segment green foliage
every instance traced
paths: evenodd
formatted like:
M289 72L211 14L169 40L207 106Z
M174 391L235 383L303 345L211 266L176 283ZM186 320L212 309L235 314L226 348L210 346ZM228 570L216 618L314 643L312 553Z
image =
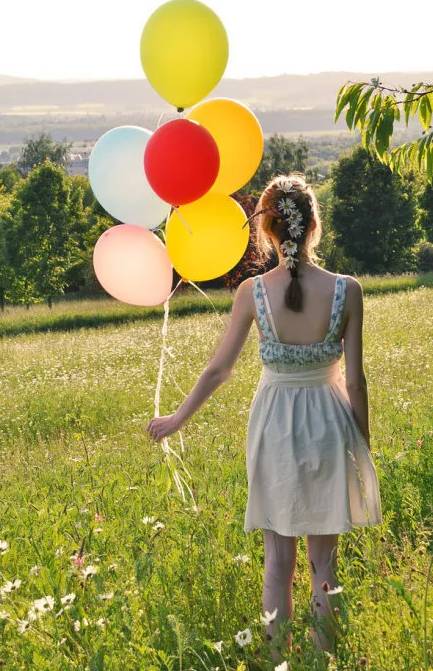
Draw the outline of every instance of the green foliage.
M28 139L23 146L17 164L18 168L25 176L36 166L48 159L53 163L65 168L68 164L70 151L72 144L65 141L59 143L55 142L49 134L43 132L34 138Z
M299 139L296 143L279 134L275 134L265 141L264 153L262 161L258 169L250 182L241 189L241 194L247 194L254 193L258 196L265 187L267 182L279 173L286 173L292 170L307 171L307 178L313 177L306 168L306 164L308 156L308 146L304 139Z
M343 157L333 170L333 192L332 217L337 243L342 249L349 262L346 272L350 273L352 268L359 273L405 272L416 269L416 260L413 247L423 236L422 230L415 221L415 201L412 175L408 174L403 178L393 172L362 147L358 146L353 150L351 156Z
M426 241L422 241L416 248L417 264L420 272L426 272L433 271L433 243Z
M13 301L27 303L46 298L50 301L52 297L63 292L67 282L67 274L80 259L79 248L73 225L78 226L80 202L71 196L71 191L67 176L61 168L47 159L33 170L16 192L6 217L9 257L14 269L14 279L9 292Z
M12 193L20 181L21 179L21 175L17 168L14 164L8 164L0 169L0 192L2 187L6 193Z
M369 82L346 83L338 90L334 122L337 120L346 107L346 122L350 129L358 128L361 132L362 146L375 153L379 160L401 175L405 167L412 166L424 171L433 185L433 131L428 132L431 127L433 103L433 85L422 82L415 83L409 91L403 88L391 89L382 86L378 78L374 78ZM423 137L411 142L405 143L390 150L390 141L392 137L394 121L401 119L399 105L403 105L406 127L411 116L417 116L423 129L422 133ZM381 93L386 90L391 91L391 95ZM400 93L400 100L396 97Z

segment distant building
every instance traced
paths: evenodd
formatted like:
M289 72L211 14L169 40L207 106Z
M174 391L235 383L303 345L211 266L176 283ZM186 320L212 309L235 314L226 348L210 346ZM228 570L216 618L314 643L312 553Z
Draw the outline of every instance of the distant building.
M75 154L70 154L70 159L67 171L69 175L83 175L88 176L89 152L83 152Z

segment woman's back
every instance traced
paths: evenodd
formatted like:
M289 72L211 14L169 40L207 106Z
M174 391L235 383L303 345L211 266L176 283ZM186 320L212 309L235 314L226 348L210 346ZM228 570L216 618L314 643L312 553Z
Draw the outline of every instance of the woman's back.
M303 310L299 312L289 310L285 304L284 297L287 288L292 280L286 270L280 266L260 276L268 299L271 317L271 327L273 318L274 334L282 344L305 345L320 343L324 341L328 333L336 289L337 277L347 277L335 274L316 266L305 266L302 275L301 283L303 292ZM342 316L340 332L336 335L341 337L347 315L347 306L345 301L342 307Z

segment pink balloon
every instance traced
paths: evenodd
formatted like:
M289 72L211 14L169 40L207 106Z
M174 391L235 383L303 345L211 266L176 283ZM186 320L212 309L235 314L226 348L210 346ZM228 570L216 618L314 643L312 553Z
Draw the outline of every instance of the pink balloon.
M141 306L150 306L162 304L170 294L173 278L173 267L171 263L164 244L153 232L142 227L126 224L119 224L108 229L101 235L96 243L93 254L93 264L96 276L101 285L111 296L125 303Z

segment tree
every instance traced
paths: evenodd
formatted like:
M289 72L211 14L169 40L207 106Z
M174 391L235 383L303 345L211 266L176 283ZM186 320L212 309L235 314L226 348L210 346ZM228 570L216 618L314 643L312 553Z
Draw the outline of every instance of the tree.
M342 247L351 265L347 272L368 273L401 272L416 269L416 259L413 247L423 236L422 228L416 224L414 213L415 207L413 195L413 174L409 172L401 178L361 146L356 146L350 155L341 159L331 172L334 181L332 215L337 244Z
M6 292L11 284L13 276L13 270L10 263L8 245L8 239L7 235L8 229L7 213L11 204L12 198L11 194L7 193L3 186L0 186L0 308L3 313L5 306L5 302Z
M7 193L11 193L15 188L18 184L21 179L21 176L15 164L9 164L0 169L0 185Z
M292 170L297 170L306 173L307 179L316 179L317 175L314 176L306 167L308 155L308 146L302 138L296 143L279 134L273 134L265 143L263 158L259 167L255 174L248 184L243 187L239 193L242 195L250 194L259 195L261 191L265 188L267 182L279 173L286 173Z
M21 151L20 156L17 162L17 166L24 176L28 174L34 167L42 163L45 159L49 159L53 163L66 168L69 162L69 156L72 143L67 143L66 140L60 143L55 142L50 135L42 132L38 137L27 139Z
M350 129L360 128L362 146L375 154L377 158L391 169L401 175L405 165L417 166L425 172L429 181L433 184L433 132L431 123L433 108L433 84L421 82L414 83L410 90L400 87L394 89L382 86L378 78L372 78L370 82L346 82L340 89L337 95L335 122L346 107L346 122ZM411 116L417 116L423 129L422 133L423 137L411 142L405 143L388 151L393 131L394 120L400 120L400 104L404 110L406 127ZM391 95L381 93L385 91L390 91Z
M27 303L46 297L49 307L52 305L52 297L63 292L67 282L67 275L73 265L79 261L79 250L71 222L71 216L74 212L74 204L71 200L71 190L68 178L63 169L47 159L32 170L29 176L18 189L12 202L8 215L10 230L8 247L15 275L12 291L15 300Z

